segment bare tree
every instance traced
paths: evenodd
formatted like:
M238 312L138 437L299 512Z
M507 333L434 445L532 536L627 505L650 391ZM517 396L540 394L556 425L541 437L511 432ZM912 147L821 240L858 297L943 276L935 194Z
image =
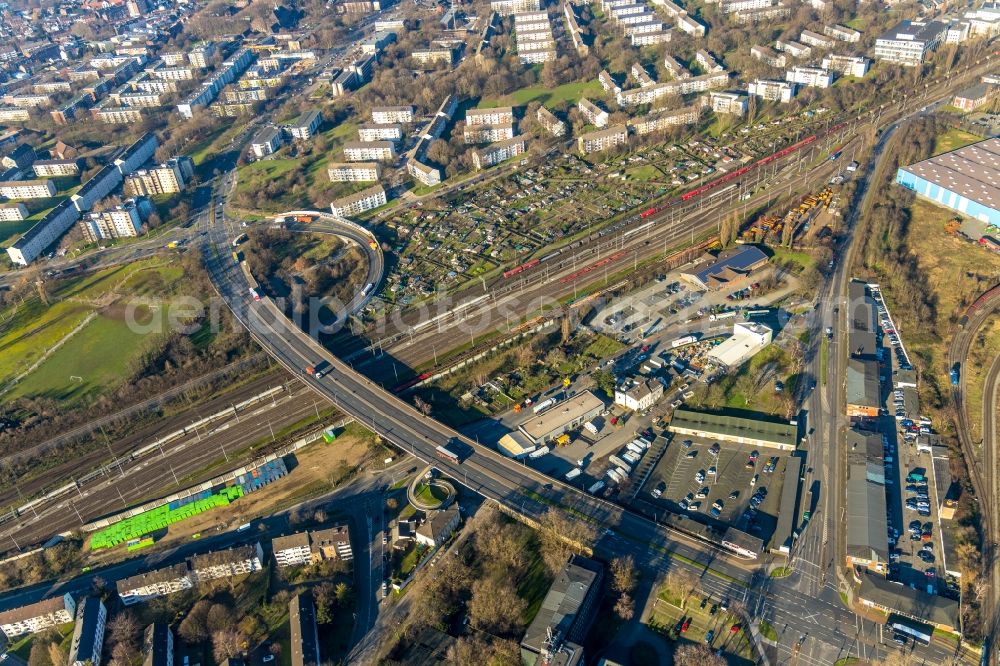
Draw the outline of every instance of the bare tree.
M539 537L543 560L550 572L554 574L561 570L572 554L578 554L588 550L597 535L591 524L578 518L572 518L561 509L549 508L539 519Z
M710 648L702 644L685 644L678 647L674 654L674 666L725 666L726 661L723 657L715 655Z
M612 577L612 589L619 594L626 595L632 592L637 582L637 574L634 559L631 555L619 557L612 560L610 566Z
M526 602L517 596L515 588L506 582L500 583L493 579L473 583L471 598L468 603L470 622L477 628L498 635L508 634L520 625L520 618L527 606Z
M622 593L615 605L615 611L618 616L624 620L627 621L631 620L634 615L634 601L628 593Z
M220 663L241 653L246 639L235 628L227 628L215 632L212 636L213 655L218 663Z

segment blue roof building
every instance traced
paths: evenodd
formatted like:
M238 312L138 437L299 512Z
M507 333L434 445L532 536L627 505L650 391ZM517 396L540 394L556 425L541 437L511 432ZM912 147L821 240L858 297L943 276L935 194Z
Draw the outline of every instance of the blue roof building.
M756 270L767 264L768 258L766 254L756 246L749 245L740 247L721 253L713 263L696 272L682 274L683 278L706 290L715 290L734 285L747 278Z

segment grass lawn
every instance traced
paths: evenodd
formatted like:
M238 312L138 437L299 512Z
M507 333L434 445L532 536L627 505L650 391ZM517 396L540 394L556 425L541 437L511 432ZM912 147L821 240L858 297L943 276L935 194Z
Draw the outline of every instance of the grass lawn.
M785 263L789 262L797 265L800 270L805 270L815 265L816 261L815 257L810 253L803 251L797 251L782 247L773 247L773 260Z
M982 137L956 128L952 128L937 137L935 143L933 154L936 155L954 150L982 140Z
M0 223L0 247L7 247L9 239L11 243L21 234L28 230L36 221L27 219L22 221L4 222Z
M0 327L0 381L6 380L23 371L42 356L46 349L52 346L83 321L91 309L83 304L68 302L59 302L47 308L37 299L31 299L11 317L12 308L3 313L4 322Z
M480 100L478 108L491 108L505 105L524 106L533 101L538 101L548 108L554 108L565 102L573 104L577 103L581 97L595 97L603 94L603 90L598 80L569 83L551 89L541 86L528 87L520 89L502 98Z
M434 485L423 483L418 486L415 494L418 499L429 505L442 502L447 498L448 494L445 489L438 485Z
M98 315L76 335L54 353L7 395L10 399L26 396L42 396L63 401L80 401L119 385L128 376L131 361L143 350L148 339L146 335L131 331L124 320Z
M626 170L626 174L630 180L646 181L663 179L664 175L653 165L642 165L644 166L633 167Z
M603 334L598 334L582 351L583 354L597 359L605 359L621 352L626 346L620 342Z
M770 640L776 641L778 637L776 631L772 625L766 620L762 620L760 624L760 632L762 636Z

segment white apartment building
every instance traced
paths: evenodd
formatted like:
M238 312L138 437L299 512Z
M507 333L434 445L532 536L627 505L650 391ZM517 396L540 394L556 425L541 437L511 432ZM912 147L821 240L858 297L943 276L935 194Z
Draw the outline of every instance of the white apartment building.
M748 100L747 96L739 93L719 91L714 91L709 93L709 104L713 112L718 113L727 113L739 115L745 114L748 109Z
M526 143L524 137L520 136L501 141L476 151L473 154L473 162L476 169L482 169L486 167L495 165L503 161L524 153L526 149Z
M192 588L193 584L186 562L147 572L117 581L116 586L118 594L124 604L131 605Z
M615 390L614 400L616 404L633 411L641 411L649 409L663 396L664 387L662 383L656 380L630 379L617 386Z
M839 73L845 76L852 76L860 78L866 75L870 66L870 60L862 56L834 55L828 55L823 58L821 68Z
M331 210L333 214L342 217L350 217L379 207L387 203L387 197L384 188L379 184L353 194L336 200L331 203Z
M81 213L89 211L94 205L113 191L123 180L122 173L116 165L108 164L100 170L78 190L70 198L74 205Z
M541 0L491 0L490 6L492 10L501 16L508 16L513 14L531 12L536 12L541 10Z
M60 597L55 597L24 606L19 607L0 613L0 630L9 640L22 635L41 632L46 629L71 622L75 619L77 605L71 594L67 593Z
M194 67L205 69L211 64L211 60L216 52L216 45L212 42L207 42L196 48L187 54L188 60Z
M587 154L606 150L621 145L627 144L628 140L628 128L624 125L618 125L606 129L584 134L578 137L578 150L583 154Z
M454 61L454 50L447 48L429 48L427 49L421 49L412 51L410 55L414 61L422 65L434 64L438 62L443 62L450 66Z
M761 61L770 66L779 68L787 66L787 57L771 48L766 46L753 46L750 50L751 57Z
M97 119L106 124L133 124L143 122L143 111L139 108L123 106L100 106L92 110L92 115Z
M403 138L403 130L401 125L397 124L361 124L358 129L359 140L364 142L381 141L401 141Z
M595 104L591 102L586 98L581 98L578 104L578 108L581 114L586 120L588 124L601 128L606 127L609 121L609 116L608 112L602 109Z
M48 160L37 160L32 164L32 168L36 177L63 177L79 175L80 171L79 165L76 160L70 160L50 159Z
M312 554L308 531L289 535L272 538L272 551L278 568L285 568L304 565L312 563Z
M15 107L24 108L41 108L50 106L52 103L52 97L48 94L39 94L21 93L19 94L9 94L5 95L0 99L4 104Z
M509 123L495 125L483 125L481 124L464 126L463 139L466 144L477 144L490 143L512 139L514 136L514 126Z
M150 133L146 133L138 140L126 148L114 161L114 165L118 168L122 175L127 175L145 163L153 157L155 151L158 146L158 142L154 134Z
M537 64L546 62L555 59L557 55L555 49L548 46L543 46L536 48L523 48L518 46L517 51L517 55L520 61L524 64Z
M721 11L725 13L733 13L739 11L759 9L772 6L777 2L774 0L725 0L719 4Z
M2 106L0 109L0 122L24 122L30 120L30 114L29 109L10 106Z
M639 63L634 63L630 70L633 78L639 86L643 87L656 84L656 82L648 72L644 66Z
M909 67L920 65L928 52L936 48L945 33L945 25L937 21L919 22L904 20L876 40L873 56L880 60Z
M511 124L514 120L512 107L498 107L491 109L471 109L466 112L466 119L465 121L467 126L478 125L492 125Z
M195 71L192 67L180 66L170 67L163 65L158 67L148 68L145 70L151 77L162 80L180 81L191 80L195 79Z
M685 14L677 17L677 26L681 31L694 36L704 36L706 33L706 27L698 21L689 15Z
M353 163L332 163L328 165L327 173L331 182L369 182L378 181L381 176L381 165L377 162L357 162Z
M141 232L143 222L151 211L152 206L145 198L141 204L131 199L114 208L97 213L89 213L78 225L84 237L91 242L97 243L102 240L120 238L137 237Z
M193 166L189 158L174 158L162 164L148 169L139 169L125 178L125 193L132 196L150 196L182 192L193 173Z
M809 30L802 30L799 41L803 44L822 49L827 49L832 48L836 45L834 39L819 34Z
M724 72L725 70L724 66L720 63L716 57L704 49L701 49L696 52L695 61L708 73L713 73Z
M257 133L251 141L250 148L253 154L259 159L272 154L278 150L284 142L282 131L275 127L265 127Z
M809 87L828 88L833 83L834 75L829 71L821 68L796 66L786 72L786 81Z
M824 26L824 34L837 40L849 43L860 43L861 33L858 31L839 24L838 24Z
M49 198L55 196L57 191L53 182L49 180L36 179L30 180L0 182L0 195L8 199L36 199Z
M390 141L360 141L358 142L347 142L344 146L344 156L346 161L353 162L384 161L390 161L396 158L395 144Z
M394 106L392 107L374 107L372 110L372 122L378 124L401 124L412 123L414 119L414 106Z
M7 222L25 220L28 216L28 210L23 203L6 203L0 204L0 221Z
M775 42L775 49L786 53L795 58L805 58L810 56L813 48L792 40L779 40Z
M407 161L407 171L409 175L422 184L429 187L437 185L442 182L442 175L440 170L426 164L415 158L412 158Z
M304 532L273 538L272 549L278 568L305 565L324 560L350 560L354 558L350 543L347 525L339 525L330 528Z
M559 119L547 109L543 106L539 106L536 116L538 121L548 132L554 136L563 136L566 131L566 123Z
M82 600L77 609L73 636L68 661L69 666L100 666L107 616L107 611L102 601L98 597L87 596Z
M748 85L748 94L770 101L778 101L784 103L790 102L794 97L796 93L796 84L782 81L758 79Z
M25 266L32 262L48 247L57 241L80 217L80 211L71 200L67 199L55 207L42 219L21 236L11 247L7 248L7 252L12 262L18 265Z
M323 120L321 112L317 110L311 110L305 112L297 119L288 125L287 130L293 139L300 140L307 140L313 136L318 130Z
M664 55L664 67L671 74L674 79L683 79L692 77L692 73L679 61L674 57L668 54Z
M699 107L691 106L684 108L647 114L631 121L629 126L632 131L638 135L642 135L667 129L674 126L691 124L697 121L700 113Z
M228 550L216 551L190 557L191 575L198 584L220 578L248 574L262 569L263 552L259 542L252 545L235 547Z

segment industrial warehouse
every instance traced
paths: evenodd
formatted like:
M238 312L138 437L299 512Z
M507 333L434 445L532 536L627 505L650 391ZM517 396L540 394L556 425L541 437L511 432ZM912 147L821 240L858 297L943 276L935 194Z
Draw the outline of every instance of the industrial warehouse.
M992 138L898 169L896 179L897 183L941 205L989 224L1000 225L1000 188L997 184L1000 179L1000 139Z

